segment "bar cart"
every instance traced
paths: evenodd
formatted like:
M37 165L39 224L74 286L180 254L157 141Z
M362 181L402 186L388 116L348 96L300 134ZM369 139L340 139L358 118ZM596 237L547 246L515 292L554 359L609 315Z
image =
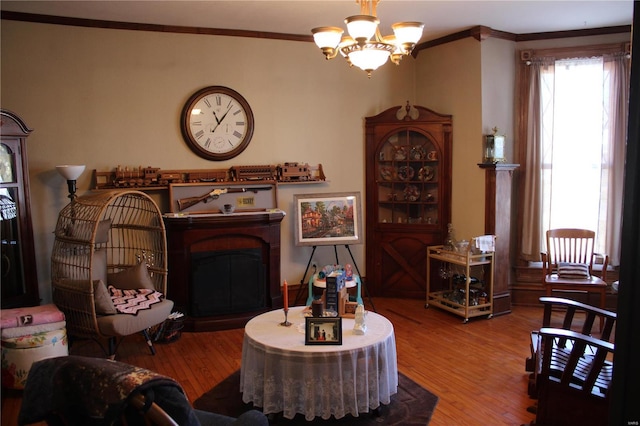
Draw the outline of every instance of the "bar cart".
M483 316L491 318L493 314L493 296L494 252L477 252L469 248L462 251L447 250L441 245L427 247L427 291L425 309L432 305L457 315L463 317L463 323L467 323L469 318Z

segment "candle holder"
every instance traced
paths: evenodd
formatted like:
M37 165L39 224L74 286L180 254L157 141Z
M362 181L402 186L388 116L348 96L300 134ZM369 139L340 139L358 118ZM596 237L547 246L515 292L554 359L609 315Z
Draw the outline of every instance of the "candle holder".
M284 309L285 320L282 322L278 324L281 326L289 327L293 324L292 323L288 321L287 316L288 318L288 309Z

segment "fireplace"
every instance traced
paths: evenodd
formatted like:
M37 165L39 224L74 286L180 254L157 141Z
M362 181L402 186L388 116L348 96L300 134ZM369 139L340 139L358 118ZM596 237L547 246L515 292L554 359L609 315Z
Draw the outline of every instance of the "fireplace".
M265 293L265 269L262 259L262 249L241 249L239 250L225 250L195 253L191 254L191 269L192 273L190 286L191 294L189 311L195 317L205 317L213 315L234 314L249 312L267 308Z
M185 331L209 331L243 327L249 319L263 312L282 307L282 296L280 288L280 224L284 214L279 211L227 214L204 214L181 216L166 215L165 219L168 247L168 284L167 297L175 302L175 309L185 313Z

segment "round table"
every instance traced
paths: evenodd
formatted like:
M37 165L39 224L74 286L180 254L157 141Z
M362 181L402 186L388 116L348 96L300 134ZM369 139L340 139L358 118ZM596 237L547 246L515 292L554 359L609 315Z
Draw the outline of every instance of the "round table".
M278 325L284 320L283 310L270 311L255 317L246 324L242 352L240 389L245 403L252 403L266 414L282 412L285 418L292 419L298 412L305 415L306 420L313 420L316 416L326 419L331 417L340 418L348 414L356 416L390 403L390 397L397 392L398 380L395 338L393 326L389 320L375 312L368 312L366 318L366 335L358 335L353 332L354 319L342 318L343 339L341 345L305 345L305 319L302 313L303 307L294 307L289 310L288 318L292 325L288 327Z

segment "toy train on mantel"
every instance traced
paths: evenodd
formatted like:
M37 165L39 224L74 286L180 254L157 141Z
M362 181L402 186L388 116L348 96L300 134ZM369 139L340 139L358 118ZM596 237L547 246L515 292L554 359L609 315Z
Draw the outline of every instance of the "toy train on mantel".
M133 168L118 166L115 171L105 172L95 172L95 189L122 188L161 187L177 183L220 182L249 181L302 182L326 181L321 163L314 167L306 163L287 162L280 165L262 165L234 166L228 169L184 170L162 170L156 167L141 167Z

